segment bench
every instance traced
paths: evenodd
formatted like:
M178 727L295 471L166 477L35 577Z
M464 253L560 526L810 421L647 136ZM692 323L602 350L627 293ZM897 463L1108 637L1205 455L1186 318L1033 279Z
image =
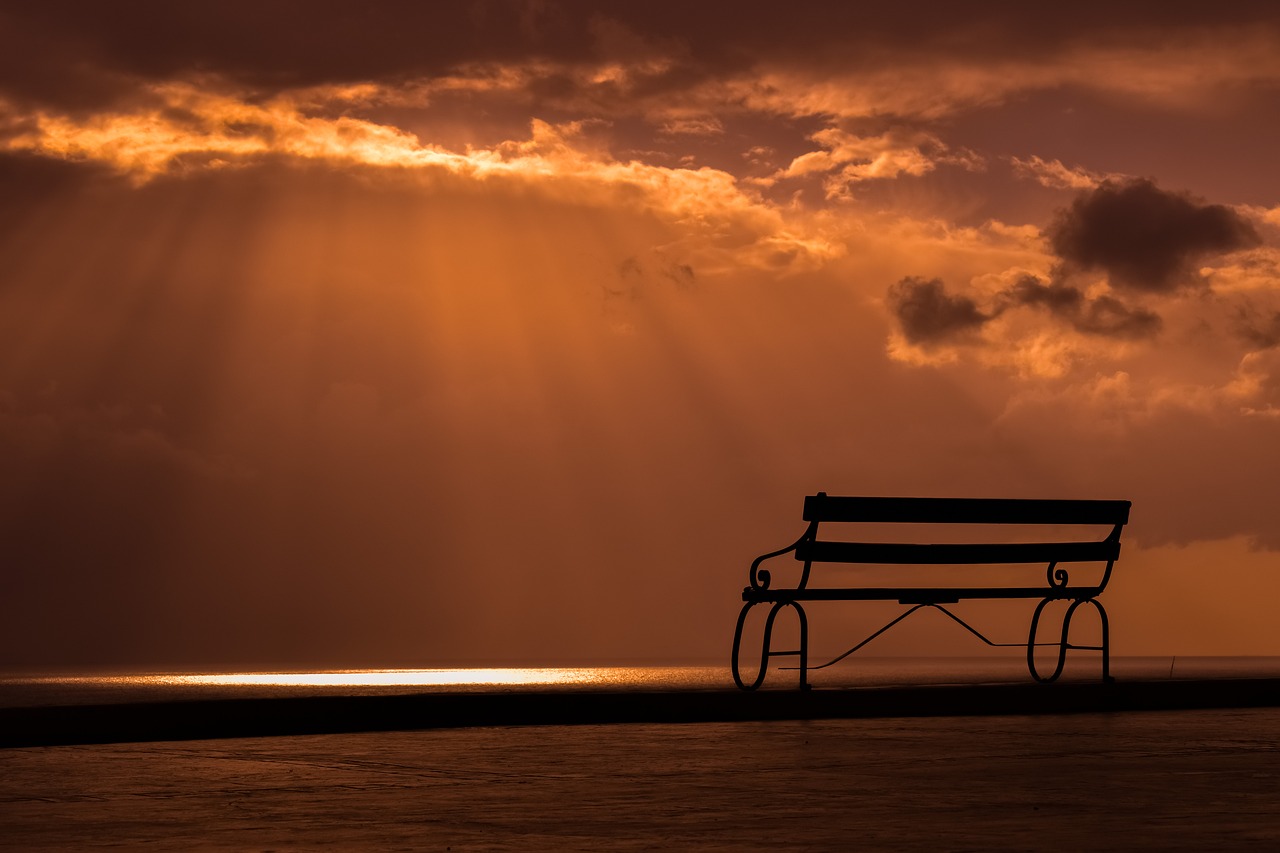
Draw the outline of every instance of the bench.
M803 519L809 524L799 539L788 547L762 555L753 561L735 633L732 654L732 675L739 688L752 691L763 683L771 657L798 656L799 686L808 688L807 671L828 666L856 651L922 607L938 609L990 646L1019 646L1023 643L993 643L945 607L969 599L1037 599L1026 644L1028 668L1034 681L1045 683L1056 680L1064 668L1067 650L1100 651L1103 682L1109 682L1109 627L1106 611L1097 597L1104 591L1120 551L1120 534L1129 517L1129 501L919 498L830 496L823 492L805 497ZM901 586L809 585L813 567L822 564L864 564L894 567L923 566L986 566L989 578L997 565L1013 564L1046 564L1045 583L1027 586ZM845 653L822 666L808 666L808 620L802 601L895 601L910 608ZM820 537L820 525L833 523L935 525L969 525L970 532L987 532L986 526L996 526L1002 535L999 542L933 544L909 542L872 542ZM752 683L744 682L739 667L741 641L749 612L757 605L768 605L759 669ZM1098 645L1075 645L1068 640L1071 617L1084 603L1093 606L1100 618L1101 640ZM797 613L799 635L798 648L779 651L770 649L774 621L782 609L790 607ZM1068 525L1110 529L1100 538L1066 541L1019 541L1031 532ZM803 567L794 586L773 588L771 571L762 564L790 552ZM1060 640L1037 643L1039 621L1048 604L1066 602ZM1034 655L1037 646L1058 646L1057 666L1047 677L1038 672ZM1106 567L1090 571L1090 582L1072 585L1064 563L1095 563Z

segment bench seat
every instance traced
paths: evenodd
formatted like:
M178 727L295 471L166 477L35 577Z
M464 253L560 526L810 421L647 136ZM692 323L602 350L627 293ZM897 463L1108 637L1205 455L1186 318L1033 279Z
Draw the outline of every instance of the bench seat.
M1056 588L1045 586L1034 587L988 588L957 587L949 588L900 587L896 588L820 588L744 590L742 600L755 603L799 601L896 601L903 604L935 604L956 603L961 600L974 599L1036 599L1048 597L1058 599L1093 598L1099 592L1097 587Z

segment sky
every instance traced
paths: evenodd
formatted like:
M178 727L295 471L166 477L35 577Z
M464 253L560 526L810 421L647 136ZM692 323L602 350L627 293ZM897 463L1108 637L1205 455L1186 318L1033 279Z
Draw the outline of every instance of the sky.
M796 539L804 494L1128 499L1134 506L1107 603L1117 655L1280 654L1273 604L1280 587L1280 175L1280 14L1271 3L1010 4L463 2L446 4L228 1L212 12L186 3L6 3L0 20L0 667L327 667L726 660L750 559ZM870 605L811 609L815 651L840 652L893 615ZM923 615L882 653L967 653L950 622ZM1004 602L986 614L1017 640L1029 615Z

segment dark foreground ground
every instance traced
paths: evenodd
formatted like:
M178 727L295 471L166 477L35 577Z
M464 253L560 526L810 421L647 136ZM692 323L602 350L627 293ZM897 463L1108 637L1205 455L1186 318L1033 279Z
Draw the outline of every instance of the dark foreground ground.
M923 850L1280 850L1280 708L922 717L480 727L409 731L0 749L0 848L19 850L75 850L104 845L130 850L772 850L918 849Z

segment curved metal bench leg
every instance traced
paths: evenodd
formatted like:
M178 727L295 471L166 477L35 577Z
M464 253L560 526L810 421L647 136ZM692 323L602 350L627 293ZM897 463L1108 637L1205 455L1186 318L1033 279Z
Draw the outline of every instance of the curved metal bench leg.
M1109 673L1109 621L1103 605L1095 599L1077 599L1072 601L1063 617L1061 635L1058 644L1058 655L1056 665L1052 673L1043 677L1037 670L1034 657L1039 620L1045 607L1051 602L1060 599L1046 598L1037 605L1032 618L1027 645L1027 661L1030 674L1037 683L1050 683L1057 680L1063 671L1067 652L1069 648L1069 630L1072 617L1079 606L1086 603L1092 604L1099 613L1101 626L1101 645L1098 649L1102 655L1102 681L1109 683L1114 680Z
M1058 671L1048 678L1041 677L1036 668L1034 656L1035 651L1039 619L1044 609L1053 599L1046 598L1037 605L1032 617L1027 644L1027 665L1033 680L1039 683L1046 683L1056 679L1062 667L1063 663L1061 654L1058 665Z
M769 637L772 619L767 623L764 646L760 668L755 681L749 685L745 684L740 676L739 662L741 638L746 618L750 610L757 604L762 602L747 602L740 611L735 632L731 661L732 674L736 685L742 690L753 690L759 687L764 680L767 668Z
M1062 635L1059 643L1058 658L1054 671L1049 676L1042 676L1037 670L1034 657L1039 620L1046 606L1050 603L1061 599L1046 598L1037 605L1032 617L1027 646L1027 661L1029 670L1032 677L1037 683L1050 683L1056 680L1064 669L1067 646L1067 639L1071 614L1078 602L1074 602L1069 608L1063 619Z
M736 627L731 662L732 673L736 685L742 690L756 690L763 682L767 673L769 658L774 655L770 651L772 630L779 611L786 606L794 607L798 615L800 634L800 644L798 652L800 659L800 689L807 689L807 616L798 602L792 601L780 601L773 604L766 619L762 644L760 666L755 680L749 684L744 683L741 677L739 666L741 637L747 615L753 606L761 602L747 602L740 612Z

